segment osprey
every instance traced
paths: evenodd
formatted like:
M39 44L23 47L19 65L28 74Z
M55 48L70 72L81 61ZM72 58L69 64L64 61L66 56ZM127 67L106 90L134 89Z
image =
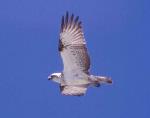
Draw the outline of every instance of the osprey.
M74 18L74 15L69 16L68 11L65 16L62 16L61 26L59 43L58 48L59 51L62 58L63 63L64 67L63 72L58 73L54 73L48 76L48 79L53 81L59 84L61 93L64 95L80 96L85 94L87 90L88 87L93 86L97 87L104 83L112 83L112 81L110 77L102 76L98 76L90 75L89 71L90 65L90 59L87 51L86 44L83 32L82 30L81 21L79 21L79 16L78 16Z

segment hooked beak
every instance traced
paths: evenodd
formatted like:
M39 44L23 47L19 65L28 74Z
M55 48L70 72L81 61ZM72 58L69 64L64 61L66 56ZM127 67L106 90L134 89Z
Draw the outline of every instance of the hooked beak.
M50 74L48 77L48 80L51 80L52 78L52 76Z
M48 80L52 80L54 77L57 77L54 75L49 75L48 78Z

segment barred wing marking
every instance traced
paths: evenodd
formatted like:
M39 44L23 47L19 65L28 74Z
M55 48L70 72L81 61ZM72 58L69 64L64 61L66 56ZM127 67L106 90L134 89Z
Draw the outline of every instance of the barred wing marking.
M67 12L65 18L64 16L62 17L61 30L60 34L59 47L58 47L61 54L64 65L64 71L70 72L68 71L73 71L77 70L82 71L86 73L88 73L88 69L90 68L90 59L87 51L86 44L84 37L84 36L81 25L81 21L77 21L79 20L79 17L74 18L74 17L73 13L69 19L69 16Z

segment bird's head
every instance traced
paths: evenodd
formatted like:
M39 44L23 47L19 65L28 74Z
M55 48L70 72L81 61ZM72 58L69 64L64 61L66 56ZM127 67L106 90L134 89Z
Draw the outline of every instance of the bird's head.
M52 80L58 83L60 83L60 79L62 75L62 73L52 73L52 74L48 76L48 80Z

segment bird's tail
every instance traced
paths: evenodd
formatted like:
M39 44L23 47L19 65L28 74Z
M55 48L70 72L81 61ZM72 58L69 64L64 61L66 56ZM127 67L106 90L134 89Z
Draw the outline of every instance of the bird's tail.
M111 77L101 76L96 76L97 80L101 83L105 83L112 84L112 80Z
M92 82L94 86L98 87L102 84L112 84L112 79L110 77L102 76L97 76L91 75L90 78L91 83Z

